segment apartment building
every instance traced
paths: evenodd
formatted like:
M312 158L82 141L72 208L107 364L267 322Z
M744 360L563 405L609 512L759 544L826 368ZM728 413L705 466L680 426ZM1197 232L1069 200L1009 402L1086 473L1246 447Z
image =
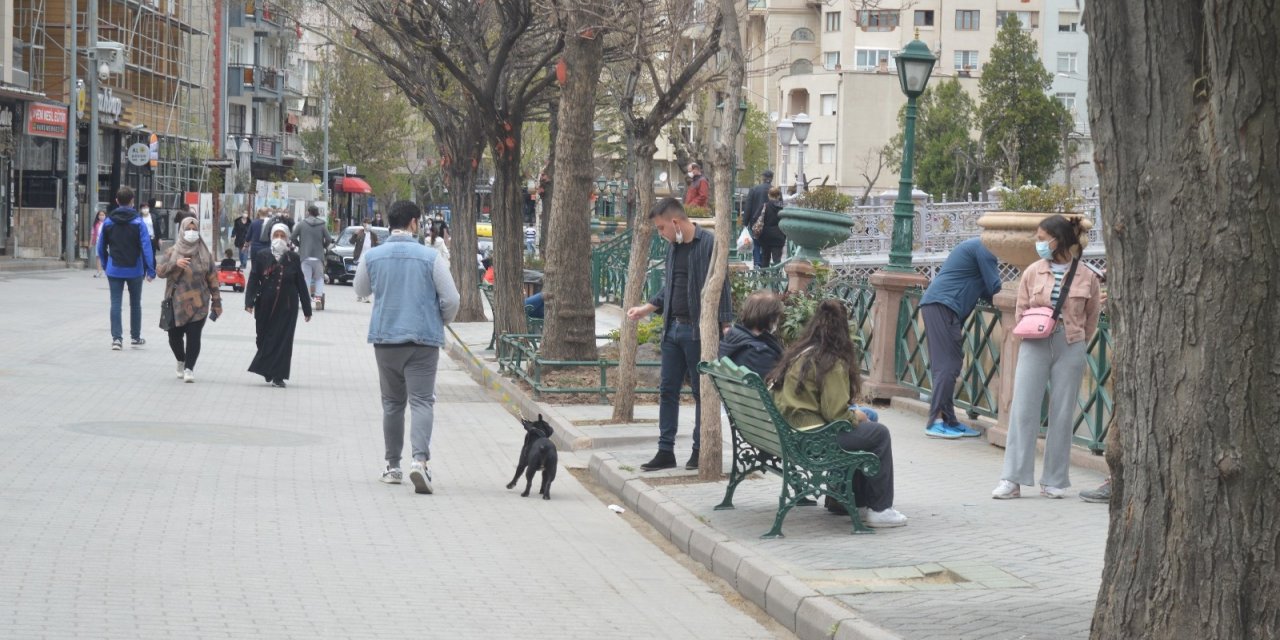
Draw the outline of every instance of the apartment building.
M777 168L787 163L790 175L782 183L793 184L802 152L806 177L831 184L848 193L860 193L875 173L878 152L898 130L897 114L905 100L898 83L893 56L916 37L931 47L938 59L933 82L954 76L977 97L977 82L1000 28L1009 16L1015 16L1040 46L1043 58L1053 72L1059 52L1071 73L1054 79L1062 100L1074 99L1083 122L1087 57L1079 20L1083 0L917 0L895 7L893 2L882 2L875 9L857 10L857 3L808 0L754 0L749 3L744 36L747 53L747 98L779 120L805 112L814 122L803 146L794 141L789 152L781 149L774 134L771 147ZM874 192L896 188L898 174L885 167L874 181ZM1054 46L1055 58L1047 57L1047 44Z

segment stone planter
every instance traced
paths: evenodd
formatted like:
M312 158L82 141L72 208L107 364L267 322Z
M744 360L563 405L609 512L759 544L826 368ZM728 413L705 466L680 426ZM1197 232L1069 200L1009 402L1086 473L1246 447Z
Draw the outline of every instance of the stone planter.
M981 234L982 242L1001 260L1023 271L1032 263L1039 259L1035 249L1035 236L1039 223L1055 213L1003 211L994 211L986 214L979 218L977 223L983 230ZM1082 218L1083 223L1082 228L1086 231L1092 227L1092 221L1080 214L1063 214L1069 217ZM1082 247L1088 243L1088 235L1083 235L1082 240Z
M590 223L589 227L593 246L599 244L613 238L627 230L627 222L624 220L601 220L593 218Z
M780 213L780 228L786 235L787 239L799 246L800 250L793 258L814 261L821 261L821 250L838 244L848 239L853 222L847 214L840 212L832 212L787 205Z

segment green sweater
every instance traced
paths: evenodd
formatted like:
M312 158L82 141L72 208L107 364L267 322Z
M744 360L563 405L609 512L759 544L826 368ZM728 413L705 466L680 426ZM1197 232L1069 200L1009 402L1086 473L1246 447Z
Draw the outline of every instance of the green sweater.
M836 420L847 420L855 425L859 424L850 409L851 403L849 374L841 362L823 374L818 385L811 377L805 381L801 381L800 372L804 364L803 356L788 371L782 387L772 392L774 402L791 425L798 430L814 429Z

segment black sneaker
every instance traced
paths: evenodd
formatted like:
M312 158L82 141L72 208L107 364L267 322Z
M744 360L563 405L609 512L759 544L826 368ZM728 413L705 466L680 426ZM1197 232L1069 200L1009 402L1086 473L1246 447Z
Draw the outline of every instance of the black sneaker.
M700 451L697 449L693 449L691 456L685 465L685 470L697 470L699 467L699 459Z
M141 347L146 343L145 339L140 337L136 338L132 338L130 342L131 346L135 348Z
M641 465L641 471L652 471L675 468L676 466L676 460L672 451L665 451L659 450L652 460Z
M286 388L286 382L282 379L276 379L271 382L271 386L279 388Z
M1079 497L1084 501L1090 503L1109 503L1111 499L1111 481L1109 479L1096 489L1083 491L1079 493Z
M122 350L122 343L123 345L122 339L113 339L111 349L117 351Z

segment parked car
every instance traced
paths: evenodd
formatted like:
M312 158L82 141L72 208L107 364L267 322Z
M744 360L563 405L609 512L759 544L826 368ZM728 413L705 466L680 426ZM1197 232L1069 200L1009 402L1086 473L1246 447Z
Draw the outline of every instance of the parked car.
M349 283L354 279L357 264L353 258L354 246L352 239L359 226L350 226L343 229L334 244L329 247L326 253L326 277L330 283ZM389 228L383 227L371 227L380 244L386 241L390 234Z

